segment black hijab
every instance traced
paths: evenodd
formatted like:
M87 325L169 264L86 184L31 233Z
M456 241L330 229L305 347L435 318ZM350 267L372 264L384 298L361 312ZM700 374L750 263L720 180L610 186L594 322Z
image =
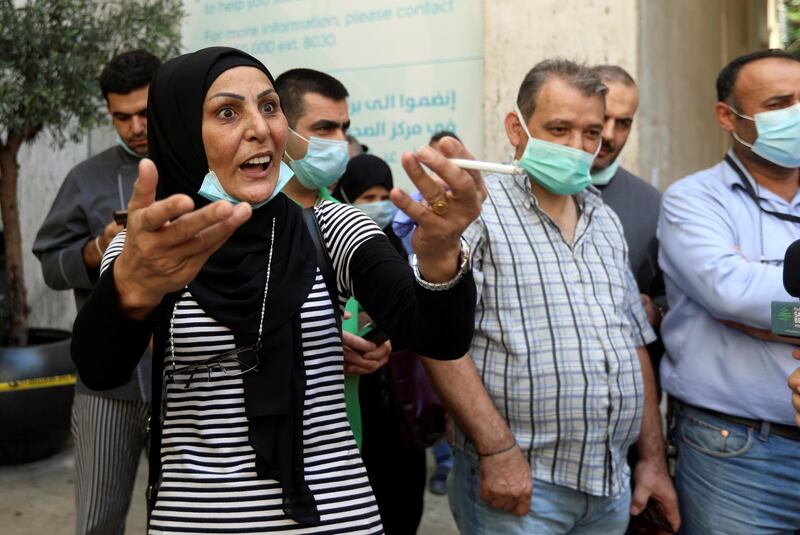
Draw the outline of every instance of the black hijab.
M233 331L236 347L256 343L264 291L271 228L275 220L275 238L258 369L243 374L245 407L249 425L249 441L256 453L256 471L259 477L277 479L282 483L284 512L300 524L319 524L319 516L314 499L304 479L302 449L302 411L305 392L305 375L302 356L299 312L313 285L317 268L316 252L297 205L280 193L267 204L253 211L253 215L208 260L189 288L199 305L213 318ZM212 47L171 59L158 69L150 85L148 107L148 134L149 156L155 163L159 174L158 199L177 193L189 194L198 209L210 202L197 193L208 170L202 136L203 103L207 90L218 76L230 68L246 66L262 70L274 86L274 79L265 66L252 56L232 48ZM278 165L281 156L276 154L272 165Z
M390 192L393 187L393 182L391 170L388 164L379 157L369 154L360 154L349 160L345 171L332 194L338 200L351 204L362 194L371 187L380 185L386 187Z
M373 186L384 186L387 190L391 191L393 187L393 181L391 169L384 160L374 155L362 153L350 159L345 172L338 182L332 194L334 198L352 205L356 199ZM401 240L394 232L391 224L382 229L392 245L404 259L407 254Z

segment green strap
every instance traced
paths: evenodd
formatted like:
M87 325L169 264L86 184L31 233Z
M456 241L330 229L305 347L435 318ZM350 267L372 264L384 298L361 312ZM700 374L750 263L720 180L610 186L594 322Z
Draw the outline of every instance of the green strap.
M327 188L321 188L318 192L318 199L323 200L330 201L335 203L340 204L340 201L334 198L331 194Z
M345 377L345 400L347 417L351 427L357 446L361 451L362 439L362 423L359 398L359 376ZM345 310L350 313L350 319L343 319L343 330L355 334L358 330L358 320L359 304L354 298L350 298L346 303Z
M324 200L333 202L337 204L341 204L341 201L333 197L327 188L322 188L317 191L317 197L315 201L315 205ZM298 201L293 198L294 197L289 196L290 200L302 208L305 208Z

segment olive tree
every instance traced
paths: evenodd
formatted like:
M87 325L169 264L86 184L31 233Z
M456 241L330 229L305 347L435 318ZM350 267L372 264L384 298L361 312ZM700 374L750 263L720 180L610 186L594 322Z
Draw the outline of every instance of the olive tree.
M98 85L98 78L103 66L117 53L130 49L143 48L165 58L178 52L183 9L181 0L121 0L110 2L95 0L0 0L0 18L3 22L0 32L0 210L2 217L6 261L5 278L8 293L9 345L25 345L27 341L28 311L24 274L17 189L18 178L24 176L17 159L22 144L33 142L43 132L49 133L54 149L61 148L67 140L78 141L103 118L105 107Z

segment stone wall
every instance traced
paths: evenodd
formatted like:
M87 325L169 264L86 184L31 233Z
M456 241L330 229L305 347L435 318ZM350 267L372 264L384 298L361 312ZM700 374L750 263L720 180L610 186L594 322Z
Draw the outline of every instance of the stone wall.
M36 327L47 327L71 329L75 314L75 306L72 291L54 291L45 285L38 260L30 251L39 228L49 210L65 176L71 168L88 157L108 148L114 141L111 126L94 131L79 143L69 143L59 150L53 150L49 136L43 135L34 144L22 146L19 156L20 169L19 182L19 193L25 274L30 311L30 325Z

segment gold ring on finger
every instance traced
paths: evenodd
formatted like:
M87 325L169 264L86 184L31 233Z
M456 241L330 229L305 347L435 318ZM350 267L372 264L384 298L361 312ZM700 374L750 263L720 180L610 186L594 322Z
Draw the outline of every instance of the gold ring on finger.
M445 198L431 202L431 207L434 212L435 213L440 216L444 216L447 212L449 207L449 201Z

